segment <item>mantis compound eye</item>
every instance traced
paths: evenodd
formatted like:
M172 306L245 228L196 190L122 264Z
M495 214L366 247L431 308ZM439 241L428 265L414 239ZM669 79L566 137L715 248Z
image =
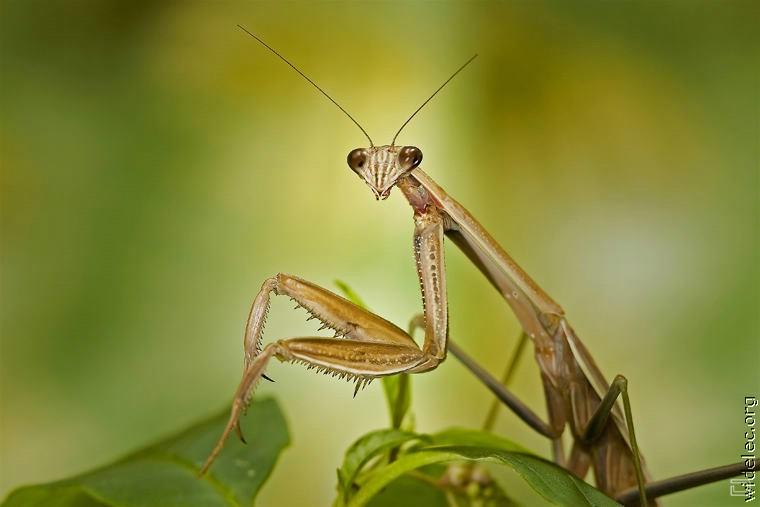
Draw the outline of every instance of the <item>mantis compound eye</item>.
M347 162L349 166L353 171L357 173L366 165L368 158L366 150L362 148L358 148L353 150L348 154L347 158Z
M398 158L399 165L403 170L408 171L417 167L421 163L423 156L421 151L419 148L412 146L405 146L399 151Z

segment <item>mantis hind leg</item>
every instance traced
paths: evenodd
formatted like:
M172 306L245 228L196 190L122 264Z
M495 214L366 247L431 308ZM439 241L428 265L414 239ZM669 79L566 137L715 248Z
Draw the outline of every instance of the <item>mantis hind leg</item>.
M627 387L627 379L621 375L617 375L610 386L608 391L588 421L585 428L581 430L580 442L591 444L601 437L607 428L607 424L618 397L622 395L625 419L636 478L637 488L639 493L640 505L644 507L648 505L645 487L646 482L639 450L636 439L630 402Z
M658 497L704 485L737 476L745 472L753 472L754 467L749 467L743 462L703 470L648 483L645 488L647 498L653 499ZM637 505L641 496L640 490L634 487L619 493L615 499L624 505L629 506Z
M637 477L637 486L616 493L616 500L625 505L630 506L640 505L647 506L649 499L653 501L660 496L689 489L739 475L743 472L750 470L745 463L738 463L699 471L645 484L642 464L635 436L626 378L619 374L613 382L608 392L602 400L596 411L591 417L581 439L588 444L601 436L603 432L617 396L621 395L623 399L623 405Z

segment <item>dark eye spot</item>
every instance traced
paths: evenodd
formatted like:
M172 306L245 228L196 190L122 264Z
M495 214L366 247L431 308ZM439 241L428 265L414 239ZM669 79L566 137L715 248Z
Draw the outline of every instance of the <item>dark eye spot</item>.
M420 149L413 146L405 146L399 151L398 160L401 168L406 171L413 169L421 163L423 157Z
M348 154L347 158L347 162L349 166L354 172L358 172L367 162L368 156L367 151L363 148L358 148L353 150Z

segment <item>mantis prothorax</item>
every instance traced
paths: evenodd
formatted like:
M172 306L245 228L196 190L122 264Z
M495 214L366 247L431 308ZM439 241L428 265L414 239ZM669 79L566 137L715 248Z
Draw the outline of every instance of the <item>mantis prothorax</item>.
M512 410L531 427L551 440L554 460L582 479L593 468L598 489L628 504L644 504L658 496L735 475L744 469L742 463L650 484L636 443L626 379L619 375L609 384L568 322L563 309L526 274L476 219L421 169L422 151L414 146L396 146L395 141L402 129L444 86L476 57L469 59L421 105L401 127L389 145L375 146L368 134L350 114L302 72L257 36L238 26L300 74L346 114L366 136L370 147L353 149L347 156L349 168L368 185L377 200L386 199L394 187L399 189L414 211L414 255L422 293L423 315L415 321L424 331L424 342L420 348L407 332L385 319L307 280L281 273L265 280L251 307L244 335L244 373L233 402L229 423L200 471L205 473L234 429L241 438L239 420L272 356L281 361L299 363L316 370L356 381L357 390L375 378L403 373L423 373L438 367L449 349ZM547 403L548 422L543 421L529 407L474 362L449 340L448 313L444 256L444 236L452 240L482 272L515 313L526 337L533 343ZM307 337L276 340L262 348L262 334L272 294L288 296L337 335L333 338ZM574 441L569 457L565 456L560 436L568 426ZM616 400L622 395L624 413Z

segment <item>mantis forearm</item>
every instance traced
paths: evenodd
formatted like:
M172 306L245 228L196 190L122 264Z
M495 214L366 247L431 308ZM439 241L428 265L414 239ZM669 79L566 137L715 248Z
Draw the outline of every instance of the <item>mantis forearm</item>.
M448 334L448 309L446 287L446 276L444 262L443 237L443 219L434 207L425 213L415 214L414 252L416 265L421 287L425 327L425 340L422 348L424 352L441 361L445 357Z

